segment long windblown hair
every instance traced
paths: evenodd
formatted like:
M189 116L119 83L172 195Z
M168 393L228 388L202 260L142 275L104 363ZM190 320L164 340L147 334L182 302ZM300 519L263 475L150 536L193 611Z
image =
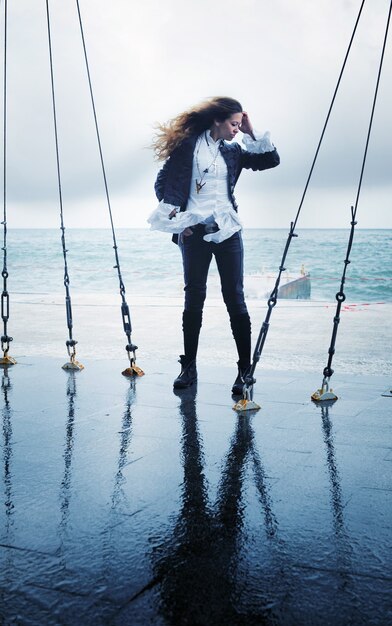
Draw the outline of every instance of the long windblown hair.
M168 158L176 147L187 137L194 134L200 134L211 127L214 121L223 121L229 118L233 113L242 113L242 106L238 101L229 97L214 97L205 101L178 115L174 118L163 124L157 124L157 130L152 145L157 160L164 160Z

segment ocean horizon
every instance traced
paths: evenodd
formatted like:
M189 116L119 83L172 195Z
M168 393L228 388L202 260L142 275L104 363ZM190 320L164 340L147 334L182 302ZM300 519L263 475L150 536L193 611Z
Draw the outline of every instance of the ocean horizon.
M141 228L115 230L122 276L126 291L138 296L179 297L183 294L181 252L171 241L170 235ZM64 260L61 244L61 230L56 228L40 229L18 229L8 229L7 246L8 292L13 293L63 293ZM286 259L286 270L282 275L282 281L289 281L299 277L303 271L309 274L311 283L311 300L331 301L339 289L346 256L349 231L345 229L297 229L298 236L292 240ZM392 301L391 229L357 229L355 235L346 275L345 292L348 301L357 302ZM115 269L112 233L109 228L67 228L65 232L68 270L71 291L118 293L118 277ZM245 257L245 288L248 299L264 299L276 280L288 233L287 229L267 229L244 229L243 234ZM210 297L220 297L220 287L215 263L211 262L208 293Z
M348 231L334 229L323 230L299 229L287 256L284 280L298 278L302 268L310 275L311 287L310 300L277 299L260 368L279 370L324 371L336 307L336 294L339 289L347 249ZM11 355L15 357L57 356L63 363L67 358L65 343L67 337L64 278L64 262L59 229L9 229L7 240L7 287L9 294L9 315L8 331L14 339L11 346ZM180 251L167 234L141 229L117 229L116 234L121 271L132 321L132 339L139 347L137 355L139 365L143 368L155 363L175 362L182 349L181 317L183 304L183 277ZM391 333L391 250L392 230L356 230L344 290L347 298L342 307L334 364L336 371L359 374L388 374L392 372L390 355ZM77 353L79 359L117 359L126 366L125 337L122 324L118 276L115 267L111 229L66 229L68 275L73 315L73 337L78 342ZM254 342L266 314L267 299L264 287L274 285L288 233L285 229L246 229L243 233L245 256L245 291L252 324ZM216 266L212 261L208 283L208 290L199 347L201 364L231 363L234 368L237 357L220 288Z

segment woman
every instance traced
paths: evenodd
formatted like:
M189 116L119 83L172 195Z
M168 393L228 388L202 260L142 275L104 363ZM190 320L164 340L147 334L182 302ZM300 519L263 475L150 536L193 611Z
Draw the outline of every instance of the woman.
M243 247L241 234L242 226L238 217L234 189L242 169L263 170L277 166L281 160L267 133L261 136L253 128L248 115L237 100L227 97L214 97L180 114L165 125L160 125L153 145L157 159L165 162L156 179L155 189L159 204L148 220L152 229L173 233L173 240L179 244L183 258L185 302L182 319L184 354L180 356L181 372L174 382L174 388L181 389L191 386L197 379L196 359L209 265L214 254L221 281L222 295L229 315L231 327L238 353L238 374L231 391L234 395L241 394L246 374L251 362L251 323L244 298L243 285ZM241 130L245 149L236 142L230 143Z

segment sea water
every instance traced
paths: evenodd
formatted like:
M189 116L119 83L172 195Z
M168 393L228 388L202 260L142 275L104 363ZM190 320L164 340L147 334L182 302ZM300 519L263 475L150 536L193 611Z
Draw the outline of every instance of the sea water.
M173 297L183 295L181 252L168 235L141 229L120 229L115 234L122 279L129 299L133 296ZM56 229L9 229L7 236L7 251L8 289L9 293L54 294L64 292L64 260L61 242L61 231ZM293 238L286 259L283 279L296 279L304 271L309 273L311 282L311 299L315 301L331 301L339 290L347 252L349 229L304 229L297 231L299 237ZM358 229L355 233L344 288L348 302L392 302L392 263L391 252L392 230L372 230ZM65 233L67 269L71 291L90 293L118 293L119 282L114 253L112 232L108 229L67 229ZM248 298L265 298L264 284L273 285L278 273L288 234L284 229L248 229L243 232L245 255L245 286L251 277L253 285L260 281L260 289L249 289ZM210 268L209 296L219 296L219 283L214 260Z
M299 276L302 268L311 275L311 300L279 300L272 317L261 366L278 370L321 371L326 363L336 307L335 295L339 291L350 232L343 230L299 230L288 251L284 274L293 279ZM181 319L183 303L183 283L181 253L168 235L141 229L116 231L116 241L122 279L132 322L132 340L139 346L138 363L145 368L152 362L176 368L176 360L182 349ZM64 262L60 230L10 230L7 237L7 285L10 311L8 332L14 337L10 352L16 357L54 356L66 360L65 343L67 337L64 279ZM347 299L342 307L334 365L338 371L361 374L392 374L392 366L390 357L392 301L391 294L391 230L356 230L344 290ZM82 362L91 358L110 358L126 361L125 345L126 341L121 316L121 299L111 230L89 229L66 229L65 234L67 250L66 257L73 316L73 338L77 340L78 357ZM284 230L245 230L243 234L245 254L245 286L255 342L267 309L267 299L263 293L265 280L275 281L289 233ZM213 260L208 281L208 291L199 346L200 364L230 363L235 368L236 352L220 290L216 266ZM247 289L250 283L262 286L258 290Z

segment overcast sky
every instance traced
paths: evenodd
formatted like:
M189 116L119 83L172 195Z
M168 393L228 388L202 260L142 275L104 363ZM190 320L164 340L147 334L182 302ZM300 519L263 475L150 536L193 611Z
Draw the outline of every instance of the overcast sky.
M181 0L80 0L80 4L115 226L120 227L147 227L146 219L156 205L153 186L158 167L149 146L155 121L164 121L208 96L228 95L239 99L258 130L269 130L282 158L280 168L260 173L243 172L236 193L244 227L287 227L295 217L361 2L356 0L198 0L194 2ZM16 0L8 3L7 128L7 206L9 227L58 227L59 215L45 0ZM297 227L349 227L351 206L355 200L390 0L367 0L342 84ZM108 227L109 224L75 0L49 0L65 224L69 227ZM391 34L387 48L358 212L358 228L392 228ZM3 47L4 1L1 5Z

